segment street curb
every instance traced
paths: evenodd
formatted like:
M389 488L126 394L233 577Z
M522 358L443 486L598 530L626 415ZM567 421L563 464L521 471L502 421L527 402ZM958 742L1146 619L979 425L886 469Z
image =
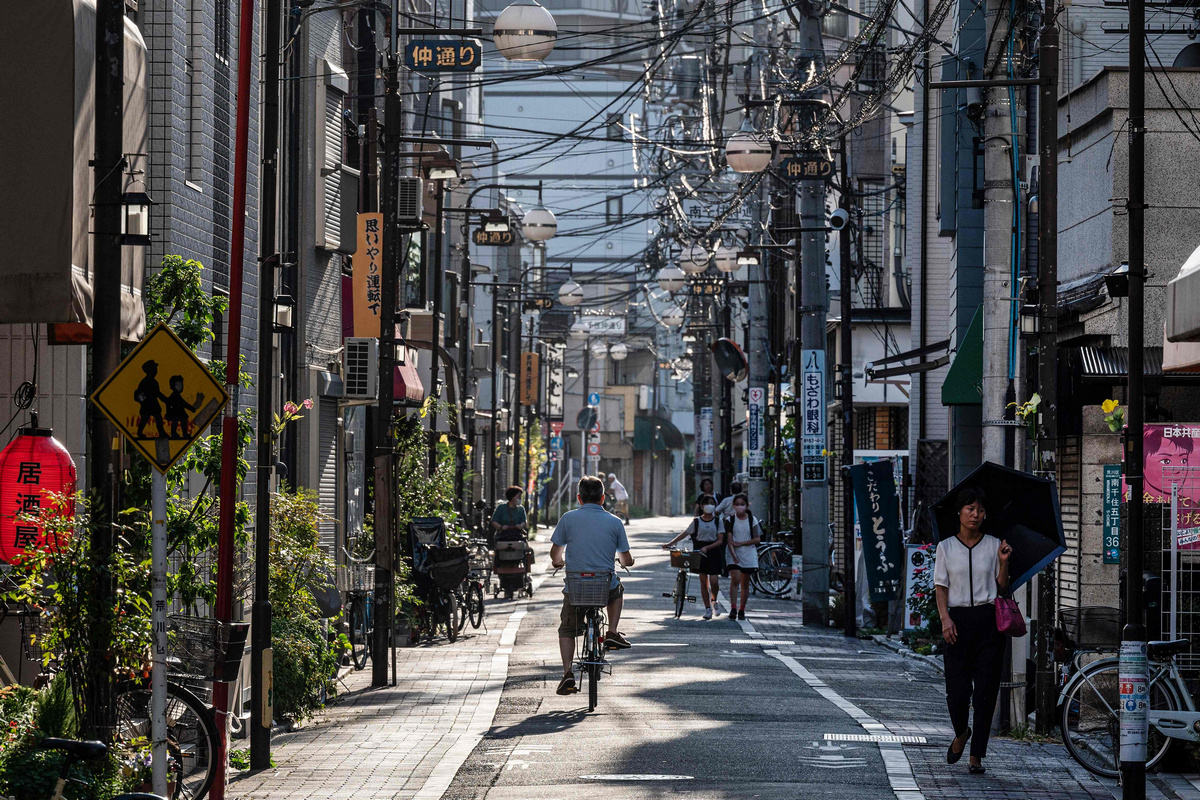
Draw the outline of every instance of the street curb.
M909 648L901 643L890 639L886 635L880 634L876 634L871 637L874 642L884 647L905 657L924 662L930 665L938 672L944 675L944 668L942 660L936 657L917 654Z

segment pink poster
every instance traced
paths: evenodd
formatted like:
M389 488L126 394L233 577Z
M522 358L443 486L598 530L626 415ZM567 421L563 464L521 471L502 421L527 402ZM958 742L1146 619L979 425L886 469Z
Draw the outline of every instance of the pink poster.
M1178 517L1177 534L1179 547L1186 549L1200 549L1200 452L1196 452L1200 443L1200 424L1194 423L1145 424L1143 434L1144 458L1144 502L1170 505L1173 485L1178 487Z

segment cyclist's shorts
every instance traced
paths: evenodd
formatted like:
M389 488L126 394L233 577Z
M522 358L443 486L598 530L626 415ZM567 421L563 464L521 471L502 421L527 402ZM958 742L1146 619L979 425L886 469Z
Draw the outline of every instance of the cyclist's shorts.
M564 592L563 597L563 604L560 614L560 624L558 630L560 638L573 638L582 635L585 629L584 616L570 602L568 597ZM623 584L619 584L614 588L610 589L609 598L610 603L617 598L623 595L624 588Z

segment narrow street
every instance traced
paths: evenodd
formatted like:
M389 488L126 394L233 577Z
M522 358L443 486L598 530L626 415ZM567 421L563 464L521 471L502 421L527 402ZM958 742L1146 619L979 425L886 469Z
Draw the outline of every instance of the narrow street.
M1108 800L1121 795L1115 782L1097 780L1072 761L1062 746L993 739L984 776L968 776L964 764L946 766L943 753L949 734L941 675L927 663L901 656L869 640L847 640L837 633L802 628L796 603L751 597L746 621L702 620L699 600L675 621L666 598L674 573L659 545L685 520L658 518L633 522L628 529L637 565L623 579L628 589L622 629L634 643L631 650L611 655L613 671L601 681L599 708L588 714L585 695L556 696L559 577L546 576L548 531L538 537L538 588L532 601L489 601L486 632L400 652L398 688L369 690L369 671L349 674L345 697L302 729L275 739L276 769L256 775L242 774L231 783L231 796L251 798L420 798L424 800L553 800L557 798L651 798L686 795L702 798L1024 798ZM1184 776L1155 776L1149 798L1200 798ZM906 737L877 742L870 737Z

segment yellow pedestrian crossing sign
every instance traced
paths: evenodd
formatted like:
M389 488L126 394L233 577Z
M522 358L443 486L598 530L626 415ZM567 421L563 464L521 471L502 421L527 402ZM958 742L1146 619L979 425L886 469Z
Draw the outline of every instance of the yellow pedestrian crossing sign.
M115 371L91 396L92 401L159 472L165 473L205 431L229 399L224 389L195 355L165 324L159 323L122 362Z

